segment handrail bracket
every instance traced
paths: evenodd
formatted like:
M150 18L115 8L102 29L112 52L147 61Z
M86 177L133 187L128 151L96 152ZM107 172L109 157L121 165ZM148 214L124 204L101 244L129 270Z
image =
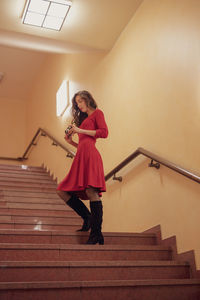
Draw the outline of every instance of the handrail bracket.
M161 168L160 167L160 163L156 162L154 164L154 160L152 158L151 163L150 162L148 166L151 167L155 167L157 169Z
M117 177L116 178L116 174L114 174L113 179L114 180L116 180L122 182L122 177L121 176Z

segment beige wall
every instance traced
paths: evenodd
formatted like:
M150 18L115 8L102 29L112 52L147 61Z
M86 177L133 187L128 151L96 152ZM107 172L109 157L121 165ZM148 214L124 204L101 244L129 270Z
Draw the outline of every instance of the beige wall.
M43 69L37 81L29 108L28 121L28 135L30 139L36 129L41 125L62 142L64 129L69 121L68 117L56 118L55 95L58 88L63 79L70 79L71 95L76 91L83 88L91 91L104 111L109 126L110 134L108 139L98 141L98 146L103 156L106 173L133 151L140 146L195 172L200 173L200 145L199 134L200 126L199 119L200 109L199 84L200 70L199 66L200 40L199 32L200 28L200 2L195 0L146 0L139 8L136 14L121 35L113 48L109 53L60 56L49 56ZM125 231L132 232L143 231L160 223L164 238L173 235L177 236L178 248L180 252L195 249L197 263L200 268L199 216L200 212L200 185L185 178L163 167L158 171L147 167L149 160L140 157L119 174L123 176L123 183L114 182L110 180L107 184L107 192L104 196L104 231ZM70 167L71 161L65 158L63 153L50 145L46 138L41 138L41 144L31 153L30 164L41 164L43 161L60 180Z
M26 142L26 102L22 100L12 99L1 98L0 101L0 142L1 140L0 155L2 157L13 157L17 158L22 156L25 150ZM4 163L9 164L14 162L11 161L5 161L1 160L0 163Z

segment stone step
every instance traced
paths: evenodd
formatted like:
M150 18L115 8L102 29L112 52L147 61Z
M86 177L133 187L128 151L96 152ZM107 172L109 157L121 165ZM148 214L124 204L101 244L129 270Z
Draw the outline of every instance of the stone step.
M56 185L42 184L41 185L35 184L30 184L32 185L27 184L13 183L12 184L8 183L1 183L0 181L0 190L4 190L8 189L11 190L15 190L20 189L18 190L24 189L22 190L27 191L34 192L37 188L37 191L42 192L51 192L56 191Z
M37 178L44 178L42 179L49 178L47 179L51 178L50 174L46 172L33 172L25 170L14 170L10 171L5 169L0 169L0 176L4 176L19 177L32 178L30 177Z
M3 170L7 170L5 171L13 173L11 172L15 171L20 171L24 172L22 171L31 172L46 173L45 169L41 167L35 166L31 166L20 164L22 165L14 165L0 164L0 171Z
M190 277L190 267L188 263L183 263L172 261L103 261L93 262L89 261L79 262L71 262L67 261L53 262L9 262L3 261L5 262L0 262L0 277L2 282L16 282L61 281L73 281L116 280L131 280L154 279L185 279Z
M53 244L34 244L4 243L0 243L0 261L66 261L89 261L122 260L172 260L172 249L169 247L160 246L138 245L87 245Z
M80 232L58 231L59 230L53 231L38 231L32 230L34 231L28 230L5 230L1 229L0 232L0 243L18 243L51 244L85 244L88 239L89 232ZM157 243L156 234L125 233L105 232L104 235L105 244L108 245L156 245Z
M46 210L63 211L67 211L69 210L69 206L65 204L65 203L63 200L61 204L48 204L30 203L13 203L2 201L0 201L0 206L1 208L20 209L33 209Z
M80 217L74 218L68 217L60 219L56 218L40 219L42 218L22 217L17 217L11 218L11 216L5 216L1 217L0 215L0 224L6 223L11 224L23 224L36 225L40 224L45 225L61 225L59 226L68 225L80 225L83 223L81 218Z
M0 196L0 206L2 202L9 203L21 203L30 204L28 203L37 204L35 203L42 204L59 204L63 205L65 202L61 199L55 198L51 199L47 198L33 197L23 197L15 196L17 197L9 196Z
M57 184L55 182L51 181L46 182L41 181L27 180L13 179L7 180L1 179L0 182L0 186L8 186L9 188L12 187L19 187L23 188L28 187L35 188L46 187L55 188L56 190Z
M29 230L52 230L75 231L80 229L82 227L79 225L71 225L73 224L65 225L50 225L40 224L40 223L36 225L26 224L21 223L17 224L8 223L4 222L6 223L0 224L0 229L12 229Z
M40 177L36 178L25 176L10 176L0 175L0 181L2 184L6 182L9 183L30 183L28 184L34 183L41 184L39 183L46 184L56 184L56 182L50 178L43 178L44 176L42 178Z
M0 207L0 216L23 216L42 217L46 217L44 216L51 217L64 217L77 216L75 212L71 209L67 209L67 206L65 210L58 210L32 209L26 209L14 208L10 208Z
M73 224L78 224L83 221L82 220L78 215L73 217L53 217L55 218L49 217L41 217L23 216L11 216L7 215L9 216L0 216L0 222L5 221L21 222L25 222L28 224L36 224L39 222L41 222L43 224L57 224L66 225L70 223L70 222Z
M41 221L40 219L33 218L31 219L20 217L22 218L19 217L15 220L10 219L10 216L7 216L7 220L5 216L3 217L0 216L0 229L19 229L40 230L77 230L81 228L83 223L81 218L67 218L59 220L51 218L50 220L45 220Z
M0 283L0 294L2 299L11 300L31 299L38 300L45 300L43 299L53 300L57 299L62 300L70 299L77 300L89 300L87 299L104 300L112 299L121 300L132 300L130 299L139 300L156 300L154 299L163 300L200 300L200 279L158 279L156 280L130 280L86 281L61 281L53 282L49 281L43 282L32 282L10 283L11 282Z
M55 221L55 224L64 224L63 222L67 221L68 222L76 220L82 220L81 217L80 217L74 213L74 215L72 216L56 216L52 217L47 216L43 216L37 217L39 216L19 215L1 215L0 218L1 221L22 221L33 222L34 224L37 222L48 223L54 224Z
M11 197L9 196L16 197L14 196L21 197L29 197L53 199L60 199L58 195L57 194L55 189L52 189L54 190L50 192L48 191L39 191L35 190L25 191L21 189L16 190L12 189L14 190L6 189L2 189L4 190L0 190L0 196L1 198L5 196L6 198L6 196Z

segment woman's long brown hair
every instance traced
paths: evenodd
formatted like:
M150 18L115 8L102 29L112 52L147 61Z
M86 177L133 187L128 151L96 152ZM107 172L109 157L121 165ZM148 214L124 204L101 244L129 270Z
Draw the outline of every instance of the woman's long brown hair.
M75 125L79 127L84 120L85 119L88 117L87 113L82 112L80 111L76 102L76 97L79 96L83 99L84 99L87 106L96 109L97 107L97 105L94 99L91 94L87 91L83 90L84 91L80 91L75 94L72 99L72 111L73 121L72 121Z

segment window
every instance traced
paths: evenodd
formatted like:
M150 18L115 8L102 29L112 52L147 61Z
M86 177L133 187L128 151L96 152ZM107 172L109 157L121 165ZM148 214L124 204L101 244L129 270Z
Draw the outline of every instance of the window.
M69 104L69 81L65 80L64 80L60 86L56 94L56 102L57 112L57 116L62 116Z

